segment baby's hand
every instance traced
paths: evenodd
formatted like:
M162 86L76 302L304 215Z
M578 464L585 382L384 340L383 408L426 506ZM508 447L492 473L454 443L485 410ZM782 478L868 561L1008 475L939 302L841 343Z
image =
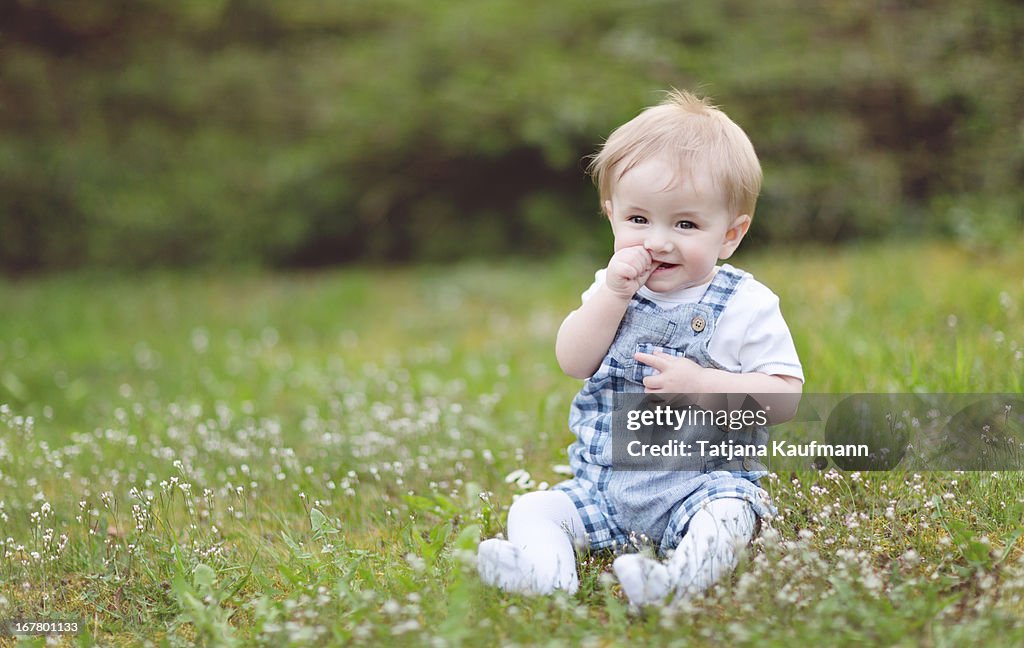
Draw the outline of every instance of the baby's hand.
M627 298L631 298L641 286L645 285L648 278L655 268L655 264L649 251L642 246L630 246L617 251L610 260L606 272L606 285L617 295Z
M701 374L705 370L699 365L686 357L678 357L659 351L654 354L638 352L633 357L639 362L655 369L658 373L644 378L643 382L646 392L685 393L699 393L703 391L700 385Z

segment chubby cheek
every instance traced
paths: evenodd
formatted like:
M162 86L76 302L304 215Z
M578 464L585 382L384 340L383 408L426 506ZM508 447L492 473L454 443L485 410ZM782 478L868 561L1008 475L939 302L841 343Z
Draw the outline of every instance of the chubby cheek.
M615 237L614 244L614 251L617 252L621 250L632 246L637 244L622 237Z
M626 231L622 229L613 228L614 242L614 251L618 251L625 248L639 245L642 246L644 242L643 237L634 232Z

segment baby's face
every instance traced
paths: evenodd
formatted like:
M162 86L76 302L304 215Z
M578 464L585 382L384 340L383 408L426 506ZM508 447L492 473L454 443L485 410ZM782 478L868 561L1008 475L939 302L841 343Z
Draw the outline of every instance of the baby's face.
M664 292L700 285L711 279L718 260L729 257L745 233L750 220L748 216L731 214L721 189L714 186L708 173L701 169L678 175L673 167L655 157L639 164L624 174L613 189L611 199L604 204L613 229L615 251L632 246L641 246L649 251L657 268L650 276L646 285L651 291Z

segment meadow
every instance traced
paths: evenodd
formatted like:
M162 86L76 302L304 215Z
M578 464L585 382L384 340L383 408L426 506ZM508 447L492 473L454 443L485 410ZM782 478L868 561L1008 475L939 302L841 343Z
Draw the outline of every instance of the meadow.
M580 384L560 373L553 356L554 332L591 280L595 263L568 259L557 262L465 263L453 266L382 267L285 274L146 273L135 276L94 274L0 281L0 619L74 619L82 625L76 635L20 637L21 645L123 646L526 645L872 645L1024 645L1024 552L1021 548L1024 484L1021 472L849 472L809 469L771 475L766 484L779 510L734 574L701 597L641 613L630 609L610 572L610 555L593 553L583 560L580 593L540 599L504 594L480 584L473 563L478 540L500 533L514 495L563 480L569 404ZM806 392L1021 392L1024 369L1024 259L1014 246L982 251L922 241L830 249L807 247L737 255L735 261L778 292L807 372Z

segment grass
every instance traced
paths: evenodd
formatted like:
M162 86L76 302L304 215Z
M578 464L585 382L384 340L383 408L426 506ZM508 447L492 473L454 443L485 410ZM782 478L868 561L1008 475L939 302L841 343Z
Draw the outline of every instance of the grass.
M552 351L556 327L589 282L593 263L562 262L343 271L292 275L172 275L61 277L0 285L0 614L0 618L74 618L84 624L81 634L56 638L69 645L505 645L726 644L738 646L899 645L1021 644L1024 638L1024 555L1020 548L1024 485L1021 473L851 473L805 470L773 475L766 483L780 512L736 573L703 597L640 615L628 608L611 576L609 555L593 554L584 560L580 593L538 599L507 595L480 585L471 563L478 540L500 532L514 494L557 480L571 437L564 422L578 382L559 374ZM830 250L796 249L735 259L778 293L808 374L807 392L910 391L945 392L1021 392L1024 348L1024 258L1008 253L980 257L950 245L925 243ZM521 468L530 474L510 483L505 477ZM22 637L25 645L44 645L45 637Z

